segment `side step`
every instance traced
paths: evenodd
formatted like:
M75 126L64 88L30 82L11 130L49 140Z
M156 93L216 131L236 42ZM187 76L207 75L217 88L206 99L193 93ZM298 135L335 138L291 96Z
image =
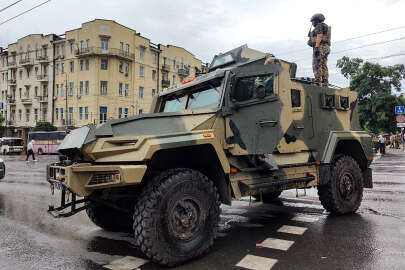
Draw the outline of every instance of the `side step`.
M277 186L282 186L287 184L300 183L307 183L312 181L315 180L315 176L311 175L308 175L308 176L301 178L290 179L286 180L268 181L259 183L249 184L244 184L242 181L241 184L243 184L249 191L252 190L256 190L261 188L265 188Z

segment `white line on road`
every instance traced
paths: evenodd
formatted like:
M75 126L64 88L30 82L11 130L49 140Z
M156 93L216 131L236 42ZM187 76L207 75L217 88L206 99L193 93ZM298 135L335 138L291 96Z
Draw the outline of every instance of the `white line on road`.
M113 270L132 270L137 268L147 263L148 263L148 261L141 258L140 258L128 256L118 259L113 261L108 265L102 266L105 268L107 268Z
M267 238L262 242L262 246L266 248L270 248L275 249L286 251L294 244L294 241L285 240L281 239L271 238Z
M316 217L302 216L296 216L291 219L291 220L296 221L302 222L306 222L310 223L315 222L319 220L320 219Z
M277 230L277 232L287 233L299 235L305 234L303 233L308 229L305 227L291 226L287 225L283 225L282 227Z
M269 270L276 264L278 260L269 258L262 257L251 255L247 255L235 266L240 267L242 267L247 269L256 270Z

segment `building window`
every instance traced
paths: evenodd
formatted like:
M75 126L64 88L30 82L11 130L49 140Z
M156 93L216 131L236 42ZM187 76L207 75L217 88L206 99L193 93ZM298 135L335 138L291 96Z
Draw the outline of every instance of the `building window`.
M82 39L80 42L80 51L82 52L84 48L84 42Z
M59 118L59 111L57 107L55 110L55 120L58 120ZM37 110L36 108L35 110Z
M34 71L35 69L35 76L38 76L38 67L35 67Z
M59 56L60 54L59 46L56 46L56 56Z
M61 45L61 53L63 57L65 54L65 45Z
M157 64L157 54L153 53L153 64Z
M122 74L123 70L123 61L120 61L119 64L119 72L121 72Z
M82 95L83 95L83 81L80 81L79 88L79 94Z
M142 108L141 110L140 108L138 113L140 116L143 112Z
M63 120L64 118L64 112L63 108L60 108L60 119Z
M107 118L107 107L102 107L101 105L100 109L100 113L99 117L100 121L100 124L106 122Z
M177 84L176 83L176 75L173 75L173 85Z
M124 111L124 118L127 118L128 116L128 108L125 108Z
M46 97L48 96L48 87L49 86L45 85L43 87L43 96Z
M143 60L144 58L145 52L145 48L141 47L140 50L140 59Z
M108 68L108 59L104 58L102 59L101 60L101 69L103 70L107 70Z
M106 96L107 94L107 81L100 81L100 95L102 96Z
M122 42L120 42L120 52L123 53L124 51L124 43Z
M139 98L142 99L143 99L143 97L144 87L139 87Z
M118 108L118 119L121 119L122 117L122 108L120 108L122 107Z
M70 53L73 54L74 52L74 42L70 42L69 44L70 48Z
M65 89L63 84L60 85L60 89L61 97L65 96L64 95Z
M23 71L21 70L20 69L19 76L20 80L22 80Z
M30 120L30 110L28 109L26 109L26 122L29 122Z
M85 111L84 109L85 113L84 116L85 120L88 120L88 107L85 107Z
M65 73L64 72L64 63L61 63L61 74Z
M85 95L88 95L89 93L89 81L85 81Z
M72 125L73 113L73 107L69 107L69 109L68 122L69 120L71 125Z
M69 96L73 96L74 92L74 82L70 82L69 85Z
M140 77L143 77L144 75L144 66L140 66Z
M83 114L83 107L79 107L79 120L82 120Z
M45 121L47 121L47 108L43 108L43 116L42 120Z
M59 64L56 64L56 74L59 74Z
M123 94L123 85L120 81L119 86L119 96L122 96Z
M88 38L86 41L86 48L88 49L90 46L90 41Z
M80 71L83 71L83 60L80 60Z
M152 79L155 80L156 80L156 79L157 75L156 77L157 73L156 70L152 70Z
M35 121L38 121L38 109L34 109L34 117Z
M129 96L129 84L125 84L125 96Z
M55 95L56 97L59 96L59 84L56 84L56 88Z
M173 61L173 69L177 68L176 67L176 58L174 58Z
M73 73L74 71L74 61L70 61L70 72Z
M128 44L126 44L126 51L127 57L129 55L130 51L130 45Z
M101 39L101 46L102 50L108 50L108 39Z
M129 71L129 65L127 62L125 65L125 72L128 77Z
M29 86L26 86L25 97L28 98L30 97L30 91Z
M38 97L38 88L36 85L34 88L34 93L35 97ZM58 89L58 84L57 86L57 91Z
M19 97L21 100L22 96L22 88L19 88Z
M152 96L155 96L156 94L156 90L154 89L152 89Z
M18 116L19 120L20 122L22 118L22 111L20 108Z
M88 72L89 68L89 59L86 59L85 62L85 68Z

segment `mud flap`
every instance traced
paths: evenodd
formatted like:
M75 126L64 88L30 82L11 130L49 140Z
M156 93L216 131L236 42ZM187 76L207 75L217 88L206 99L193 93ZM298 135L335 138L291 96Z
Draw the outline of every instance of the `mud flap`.
M371 168L368 168L362 172L363 176L363 184L364 188L373 188L372 176L372 172Z
M327 164L326 164L319 167L319 181L318 185L325 185L329 183L331 176L331 165Z

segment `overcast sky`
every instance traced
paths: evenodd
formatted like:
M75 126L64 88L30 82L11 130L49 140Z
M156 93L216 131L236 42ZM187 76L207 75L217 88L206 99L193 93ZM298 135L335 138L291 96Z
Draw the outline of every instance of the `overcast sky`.
M405 53L405 27L401 29L350 41L333 44L333 42L401 26L405 26L405 0L342 0L338 1L296 0L273 1L269 0L209 0L201 1L173 0L169 1L147 0L53 0L43 6L0 26L0 46L5 47L19 38L31 33L51 33L62 34L67 30L80 27L82 23L97 18L112 19L135 30L155 43L172 44L184 47L193 53L201 60L209 62L215 54L226 51L246 43L249 47L272 53L278 57L290 61L298 61L298 76L312 76L311 63L311 50L306 46L307 36L310 25L309 19L315 13L321 12L325 15L327 24L332 25L332 52L329 58L330 83L346 87L349 83L338 72L335 67L337 59L343 56L360 57L365 59L401 53ZM0 13L0 22L5 20L46 0L24 0L16 5ZM405 55L377 61L383 65L405 64ZM379 42L402 38L404 39L380 45L338 53L339 51ZM1 0L0 9L18 0Z

